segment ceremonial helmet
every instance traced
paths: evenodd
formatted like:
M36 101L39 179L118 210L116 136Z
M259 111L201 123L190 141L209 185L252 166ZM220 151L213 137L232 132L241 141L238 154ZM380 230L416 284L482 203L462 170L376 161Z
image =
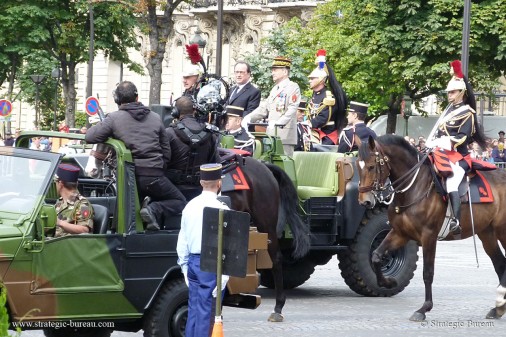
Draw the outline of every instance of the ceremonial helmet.
M308 78L318 78L319 80L317 84L317 85L325 81L329 75L328 72L326 62L326 50L322 49L321 49L317 51L316 55L316 59L315 64L316 62L317 66L308 76Z
M457 90L461 92L449 103L458 103L464 100L464 96L466 93L467 85L462 71L461 64L460 60L456 60L450 63L450 74L452 75L452 79L448 83L447 87L445 91L448 92Z

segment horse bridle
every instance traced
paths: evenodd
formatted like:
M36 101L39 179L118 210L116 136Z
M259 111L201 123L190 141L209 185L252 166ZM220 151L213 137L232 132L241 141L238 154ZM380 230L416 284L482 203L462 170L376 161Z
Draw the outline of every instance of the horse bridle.
M414 182L417 176L421 166L425 161L429 154L427 151L422 158L418 154L418 163L415 165L396 180L385 185L386 180L390 175L391 170L389 157L385 155L381 145L375 141L376 152L374 152L376 177L372 184L368 186L360 186L358 189L359 193L373 192L372 193L377 201L382 203L389 204L393 201L393 196L397 193L403 193L410 189ZM399 188L411 178L411 181L405 188L401 189ZM382 192L389 191L386 195ZM393 187L397 185L397 189ZM425 193L422 197L426 195Z

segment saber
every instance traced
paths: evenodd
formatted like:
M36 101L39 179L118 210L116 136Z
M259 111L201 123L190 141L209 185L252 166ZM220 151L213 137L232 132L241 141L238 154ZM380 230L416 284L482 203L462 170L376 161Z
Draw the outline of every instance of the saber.
M479 268L479 263L478 259L476 242L475 233L474 219L473 215L472 204L470 186L470 179L468 175L467 177L468 189L468 193L469 205L471 221L472 229L473 240L475 253L475 256L477 264L477 268Z

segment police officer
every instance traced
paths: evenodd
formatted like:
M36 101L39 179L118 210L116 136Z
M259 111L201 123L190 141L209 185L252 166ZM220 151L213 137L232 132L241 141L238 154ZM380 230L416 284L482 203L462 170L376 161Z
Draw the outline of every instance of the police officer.
M266 100L261 103L259 107L246 116L243 121L243 127L250 121L254 122L268 117L268 122L267 133L270 135L278 135L282 142L285 155L292 156L297 142L297 126L296 113L300 100L300 90L299 85L289 79L291 64L291 60L285 57L275 57L272 64L271 71L273 80L275 84Z
M78 180L80 169L74 165L66 164L60 164L57 169L55 178L57 191L60 196L55 206L57 216L55 238L73 234L88 233L93 231L93 208L87 199L81 195L77 189Z
M349 107L347 116L348 126L344 129L342 131L339 139L338 152L343 153L350 152L358 150L358 145L355 139L355 134L362 142L366 142L370 136L377 138L375 132L365 125L365 119L367 115L368 108L368 104L360 103L351 101Z
M226 107L227 119L227 123L225 127L226 131L226 134L234 136L234 148L237 149L247 151L251 153L253 152L254 137L249 134L244 127L240 126L243 119L244 108L237 106L229 105Z
M186 199L182 194L165 175L165 167L171 159L171 150L169 140L160 116L138 101L138 94L136 86L132 82L124 81L119 84L114 92L114 98L119 107L118 111L109 113L105 119L89 129L84 137L87 143L103 143L111 136L124 142L127 148L131 150L135 166L135 175L140 198L143 202L140 214L143 222L147 230L158 230L170 216L180 214L186 203Z
M229 209L226 205L217 200L217 195L221 191L222 181L222 164L204 164L200 168L200 183L203 188L202 193L190 201L182 212L181 225L177 244L178 262L184 275L185 281L189 288L188 315L185 334L186 337L201 337L210 336L212 332L212 321L214 317L212 312L213 304L213 292L216 287L216 274L202 271L200 269L200 258L202 238L203 212L205 207ZM221 288L224 289L228 280L228 276L223 275Z
M427 140L427 147L434 148L434 156L444 158L443 162L450 163L442 167L438 167L439 172L446 177L446 186L452 208L453 216L450 222L450 232L458 239L461 233L460 222L461 205L458 187L465 175L471 168L471 158L469 152L468 145L475 141L483 148L486 148L486 143L476 116L476 104L472 87L462 73L460 60L451 62L451 72L453 76L446 88L449 104L436 123Z

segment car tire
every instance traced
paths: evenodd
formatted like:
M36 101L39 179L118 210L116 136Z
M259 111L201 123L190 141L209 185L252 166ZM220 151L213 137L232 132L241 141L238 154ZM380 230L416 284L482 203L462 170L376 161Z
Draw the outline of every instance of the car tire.
M43 330L45 337L110 337L112 333L112 329L100 328L57 328L59 329L53 328L47 328Z
M300 259L296 260L284 257L283 260L283 279L284 289L292 289L304 284L308 280L315 270L316 263L308 255ZM261 285L270 289L274 289L274 279L272 274L272 270L260 270L260 283Z

